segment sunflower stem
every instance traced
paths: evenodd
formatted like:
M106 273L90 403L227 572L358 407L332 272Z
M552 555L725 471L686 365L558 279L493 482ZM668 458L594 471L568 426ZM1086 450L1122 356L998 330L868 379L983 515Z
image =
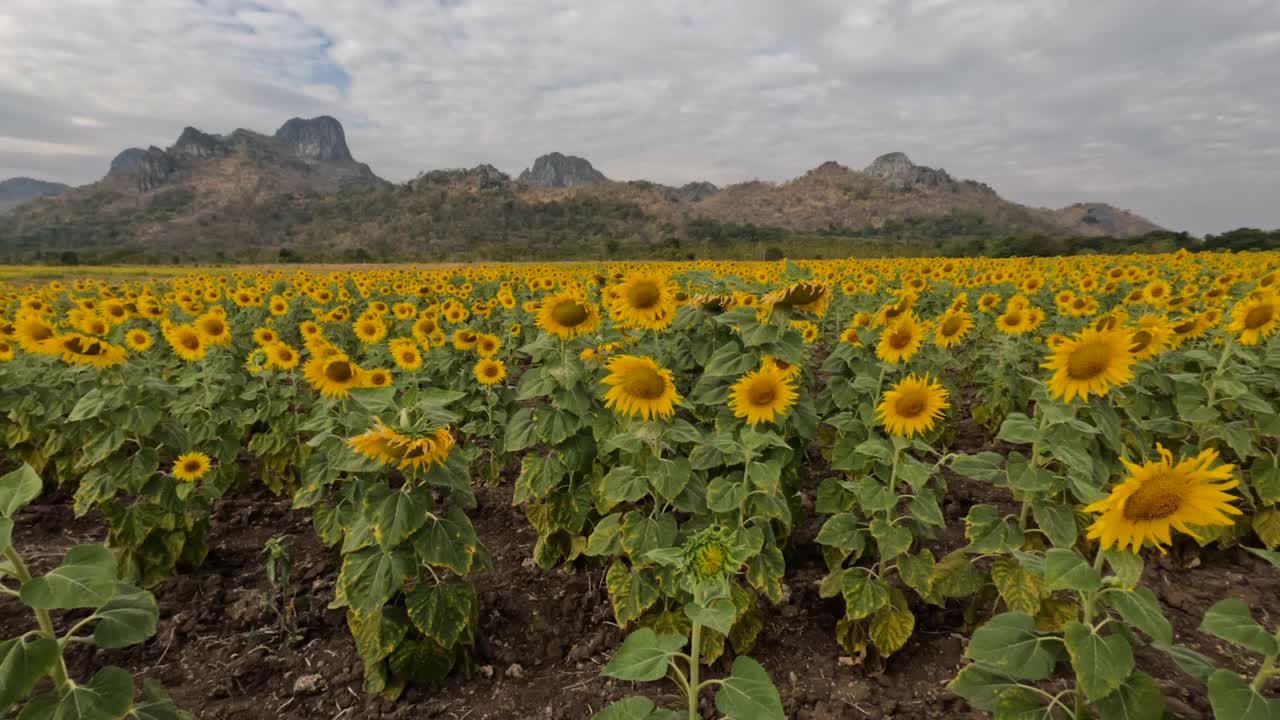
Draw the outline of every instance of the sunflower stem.
M688 687L688 720L698 720L699 668L699 659L701 635L701 624L695 621L692 625Z
M1231 339L1229 338L1223 340L1223 350L1218 363L1211 378L1215 381L1223 374L1226 364L1230 357L1233 348ZM1207 384L1207 392L1206 407L1213 407L1216 400L1216 382L1211 382Z
M1275 667L1279 656L1276 653L1265 657L1263 664L1251 682L1251 688L1260 693L1271 676L1280 674L1280 668ZM1280 627L1278 627L1275 636L1277 643L1280 643Z
M64 658L59 647L59 651L50 673L52 681L59 696L65 695L72 684L69 678ZM32 579L29 569L14 547L10 546L4 550L4 555L13 567L13 573L20 585L24 585ZM59 641L58 636L54 629L50 613L44 609L33 609L40 629L40 634L50 640Z

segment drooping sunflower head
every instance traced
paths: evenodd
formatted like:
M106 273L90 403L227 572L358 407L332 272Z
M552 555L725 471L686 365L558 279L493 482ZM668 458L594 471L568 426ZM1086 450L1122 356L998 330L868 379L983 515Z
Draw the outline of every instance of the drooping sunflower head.
M211 466L211 458L203 452L189 452L179 456L174 462L172 470L173 475L178 479L185 482L192 482L204 476L209 470Z
M730 389L729 405L736 417L743 418L751 425L772 421L786 413L797 398L797 391L792 381L779 368L771 367L748 372L739 378Z
M456 350L468 350L474 348L478 337L476 332L467 328L457 328L452 335L452 343Z
M68 333L63 335L59 335L49 341L58 349L63 361L72 364L87 364L101 369L124 362L126 355L124 348L102 339L78 333Z
M922 343L924 332L913 312L907 312L898 316L884 327L876 347L876 354L883 361L891 363L907 362L918 351Z
M477 381L483 385L494 385L503 381L506 377L506 365L500 360L488 358L482 358L473 366L473 374Z
M563 339L568 339L594 330L600 322L599 309L575 293L565 292L546 297L538 307L536 320L538 327Z
M935 422L949 406L947 390L935 379L926 374L922 377L911 374L885 392L877 410L877 415L885 429L893 434L909 437L932 430Z
M604 367L610 372L601 382L609 387L604 396L606 407L629 416L641 416L646 421L656 417L669 418L674 412L674 406L682 397L677 393L671 371L661 367L648 356L619 355L611 358Z
M822 282L814 281L800 281L785 286L767 294L761 298L761 304L770 308L781 306L822 317L825 313L833 296L830 287Z
M1076 397L1086 398L1089 393L1105 395L1113 385L1122 385L1133 379L1132 366L1134 360L1131 333L1125 328L1102 330L1086 327L1078 335L1056 347L1041 367L1055 371L1048 383L1048 389L1053 396L1069 402Z
M1172 453L1157 444L1160 460L1137 465L1124 460L1130 476L1112 489L1108 497L1087 506L1084 510L1100 515L1089 528L1088 539L1099 539L1102 550L1115 546L1138 552L1147 539L1163 552L1172 540L1170 530L1175 529L1197 538L1191 526L1229 526L1234 524L1233 516L1242 512L1231 504L1240 499L1225 491L1238 486L1238 481L1232 479L1233 465L1227 464L1212 467L1218 457L1217 450L1207 449L1193 457L1174 464Z

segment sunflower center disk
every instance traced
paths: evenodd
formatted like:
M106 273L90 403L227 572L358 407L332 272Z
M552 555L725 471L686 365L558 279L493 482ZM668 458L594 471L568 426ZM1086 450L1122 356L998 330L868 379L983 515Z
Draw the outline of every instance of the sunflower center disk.
M1137 353L1143 351L1152 342L1152 335L1147 331L1143 330L1135 333L1132 338L1134 344L1131 347L1131 352Z
M666 382L660 374L648 368L636 368L629 371L626 383L628 394L634 397L645 399L654 399L662 396L666 388Z
M339 361L328 364L325 368L324 374L330 380L337 382L347 382L352 378L353 374L350 364L344 361Z
M1183 501L1183 484L1178 476L1162 473L1143 482L1142 486L1126 500L1123 511L1124 517L1132 521L1144 521L1158 520L1172 515L1179 510Z
M588 315L587 308L572 300L567 300L559 303L552 309L552 316L556 322L563 326L572 327L582 323L586 320Z
M1067 374L1074 380L1088 380L1099 376L1107 369L1111 360L1111 350L1108 345L1099 343L1081 345L1070 353L1068 360Z
M651 281L640 281L628 290L628 300L632 307L639 309L648 309L658 305L661 297L661 288L655 283Z
M952 336L959 332L962 322L961 318L954 316L946 320L941 327L941 331L944 336Z
M1268 303L1251 309L1245 316L1244 323L1247 330L1255 330L1264 326L1273 319L1275 312L1274 306Z
M764 382L758 382L751 387L749 395L753 404L757 406L770 406L774 401L776 397L777 389L774 383L769 379Z
M923 393L913 392L912 393L904 394L899 397L894 404L895 411L901 416L908 418L916 417L923 413L927 405L927 398Z
M912 338L912 332L908 329L902 328L894 331L889 340L890 346L896 350L901 350L910 345Z

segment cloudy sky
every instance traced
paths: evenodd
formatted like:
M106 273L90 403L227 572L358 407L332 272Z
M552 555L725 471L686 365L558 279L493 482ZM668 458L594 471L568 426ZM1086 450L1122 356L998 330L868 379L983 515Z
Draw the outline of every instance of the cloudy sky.
M329 113L343 121L353 153L387 179L404 181L423 169L491 163L515 173L552 149L585 156L612 178L669 181L787 180L829 159L860 168L885 151L902 150L916 162L987 182L1010 199L1041 206L1097 199L1133 209L1166 226L1203 233L1244 225L1280 227L1280 3L1275 0L400 0L5 0L0 3L0 177L24 175L79 184L100 178L114 154L127 146L170 145L186 124L222 134L241 126L270 133L289 117Z

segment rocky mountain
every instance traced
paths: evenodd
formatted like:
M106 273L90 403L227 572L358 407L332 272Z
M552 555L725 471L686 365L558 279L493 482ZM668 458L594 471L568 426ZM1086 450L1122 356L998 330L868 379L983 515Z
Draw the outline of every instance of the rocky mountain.
M593 167L590 162L583 158L575 156L567 156L557 152L537 157L531 169L524 170L518 177L518 182L537 186L561 188L609 182L608 178Z
M56 195L68 190L69 186L61 183L44 181L25 177L16 177L0 181L0 213L38 198Z
M271 260L276 252L294 259L498 258L579 257L633 247L637 255L697 245L706 255L726 252L733 243L754 247L761 242L815 242L834 254L856 242L890 243L877 252L932 243L940 250L970 252L999 238L1020 237L1019 253L1043 238L1070 245L1070 238L1099 238L1101 243L1160 230L1156 225L1130 212L1099 203L1080 204L1057 210L1027 207L1005 199L985 183L956 178L943 169L918 165L900 151L882 155L860 170L829 161L787 182L745 182L722 187L700 181L676 187L642 180L611 181L584 158L554 152L541 156L515 179L491 165L426 171L404 184L385 183L352 156L337 119L289 120L271 136L240 129L222 137L187 127L171 147L130 148L114 158L104 180L0 215L0 259L57 258L71 250L102 260L160 259Z

